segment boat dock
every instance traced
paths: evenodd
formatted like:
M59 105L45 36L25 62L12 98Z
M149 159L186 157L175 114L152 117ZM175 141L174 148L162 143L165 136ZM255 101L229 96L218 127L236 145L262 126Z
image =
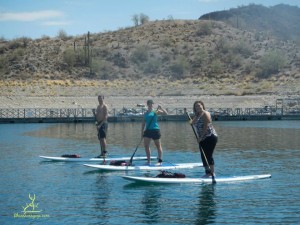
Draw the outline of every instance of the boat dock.
M0 108L0 123L62 123L95 122L95 120L91 108L74 108L52 109L46 108L6 109ZM292 109L283 107L280 108L276 107L264 107L262 108L235 108L233 109L229 108L207 109L209 110L214 121L232 121L261 120L300 120L300 107L293 107ZM134 108L128 109L122 108L124 109L112 109L109 113L108 122L129 122L142 121L143 115L146 109L144 108ZM159 116L160 121L187 121L186 111L187 112L192 115L192 109L180 108L173 109L167 109L169 114L165 116Z

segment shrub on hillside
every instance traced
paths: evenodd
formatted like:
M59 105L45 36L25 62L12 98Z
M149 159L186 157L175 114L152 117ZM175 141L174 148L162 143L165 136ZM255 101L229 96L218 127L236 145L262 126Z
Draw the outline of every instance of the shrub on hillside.
M192 66L195 67L200 67L204 65L205 65L205 62L206 64L208 58L208 54L207 51L201 48L202 49L199 49L196 53L194 62Z
M83 49L77 49L75 52L73 48L67 48L63 53L63 62L67 64L69 69L70 69L77 65L78 66L84 66L86 61L86 58L85 53Z
M19 40L22 44L23 46L22 47L26 48L27 47L29 43L32 39L24 36L24 37L19 38Z
M23 57L25 53L24 49L22 48L18 48L14 50L13 51L9 56L9 61L13 62L20 61L21 61L21 60Z
M126 57L127 56L119 52L115 53L112 54L110 59L114 64L115 65L122 68L127 68L129 67L129 63Z
M111 77L112 71L111 65L107 61L103 60L93 60L91 64L91 72L92 70L91 76L94 77L102 79L109 79L113 77Z
M212 32L212 28L211 24L207 22L208 23L203 23L199 24L196 31L196 35L199 36L210 35Z
M184 77L188 72L189 70L189 63L186 59L185 57L181 56L182 57L178 57L175 62L170 65L170 70L172 71L176 78L180 79Z
M250 74L251 72L255 70L254 65L255 64L250 63L246 63L244 66L244 70L246 74Z
M243 64L243 57L241 55L237 54L233 53L235 52L230 51L230 52L222 57L222 61L226 64L227 64L227 67L229 67L233 69L236 69L242 66Z
M253 52L250 45L244 40L242 40L237 43L235 43L233 47L233 51L234 53L238 53L245 57L248 57L252 55L253 53Z
M222 63L219 59L216 59L212 61L210 65L210 70L209 74L212 75L216 75L222 73L223 64Z
M222 37L221 38L217 38L213 40L213 42L215 45L215 50L224 54L225 54L230 51L230 46L226 38Z
M171 47L173 44L173 40L170 38L166 38L161 41L161 46L164 47Z
M19 48L23 46L22 42L18 39L13 39L15 40L10 41L8 46L10 50L11 49L15 49Z
M86 57L84 49L77 49L74 54L75 54L75 58L76 60L75 64L80 66L84 66L86 62L87 58L86 60Z
M63 53L63 61L67 64L69 69L73 68L75 64L76 60L76 58L74 50L71 48L66 49Z
M148 48L145 46L140 46L136 48L131 55L131 60L132 62L137 64L147 61L149 56L148 55Z
M2 56L0 56L0 71L4 72L5 73L9 71L8 66L9 68L9 62L7 58L8 57Z
M143 66L143 69L144 73L148 74L153 73L158 73L161 67L161 61L157 59L150 59L150 60L146 62Z
M257 74L258 77L261 78L267 78L271 75L279 72L279 70L283 68L287 63L287 60L285 56L282 52L276 51L272 51L272 52L265 54L262 58L260 62L260 69Z

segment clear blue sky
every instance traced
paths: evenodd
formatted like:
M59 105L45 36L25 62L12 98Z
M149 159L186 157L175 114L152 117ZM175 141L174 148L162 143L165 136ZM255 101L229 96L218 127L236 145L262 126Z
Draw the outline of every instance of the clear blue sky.
M58 30L63 30L69 35L81 35L89 31L93 33L112 31L122 28L133 26L132 16L138 14L142 13L148 16L151 21L156 20L168 19L170 17L177 19L197 19L203 14L215 11L225 10L252 3L259 4L266 6L272 6L282 3L300 7L300 0L0 0L0 37L7 39L12 39L22 37L39 38L44 35L52 37L58 36Z

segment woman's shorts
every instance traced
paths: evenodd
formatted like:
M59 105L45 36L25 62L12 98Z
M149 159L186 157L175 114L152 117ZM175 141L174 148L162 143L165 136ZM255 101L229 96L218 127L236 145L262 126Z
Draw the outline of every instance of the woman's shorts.
M144 131L144 133L143 137L152 138L150 139L157 140L161 138L161 135L160 130L156 129L154 130L148 130Z

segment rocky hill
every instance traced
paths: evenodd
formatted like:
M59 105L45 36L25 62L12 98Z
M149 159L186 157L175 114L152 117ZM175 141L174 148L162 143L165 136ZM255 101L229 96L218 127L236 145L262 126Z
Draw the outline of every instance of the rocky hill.
M122 80L132 84L132 87L126 86L124 82L120 83L118 88L134 88L136 85L135 81L146 80L150 86L160 84L169 90L160 90L160 94L172 94L172 89L180 88L179 84L187 84L184 88L206 91L213 94L246 94L276 92L279 87L289 93L299 94L300 62L300 46L294 40L283 40L271 35L267 32L255 32L238 28L221 21L216 21L211 20L169 20L149 22L139 26L122 29L112 32L90 34L74 37L62 34L55 38L44 37L34 40L24 37L9 41L2 40L0 44L0 86L20 86L20 83L11 85L11 81L32 83L40 80L57 82L69 80L65 86L78 84L77 81L97 81L107 84ZM142 89L134 95L139 93L146 89ZM152 78L156 78L152 84ZM238 87L238 91L232 91ZM85 83L80 85L91 85Z
M267 7L260 5L251 4L247 6L242 6L228 10L214 12L203 15L199 18L205 20L209 19L218 21L222 21L232 26L237 28L251 31L255 33L258 32L263 32L267 35L269 35L285 41L289 40L300 44L300 8L296 6L292 6L283 4Z

